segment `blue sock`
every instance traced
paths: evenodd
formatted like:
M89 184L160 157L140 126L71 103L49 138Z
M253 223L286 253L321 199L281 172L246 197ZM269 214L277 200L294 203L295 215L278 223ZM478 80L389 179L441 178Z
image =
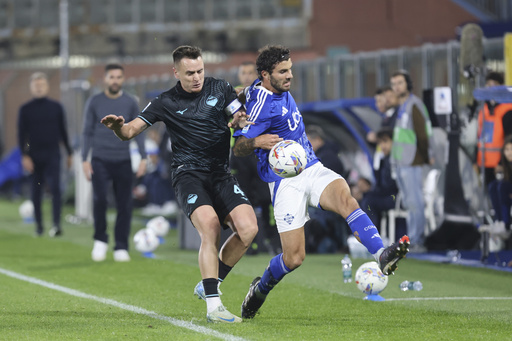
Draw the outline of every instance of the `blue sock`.
M259 283L258 288L261 293L266 294L287 274L292 271L284 264L283 257L282 253L272 258Z
M348 216L346 220L355 237L366 247L371 254L375 254L379 249L383 248L383 243L377 229L366 213L364 213L361 209L357 209Z

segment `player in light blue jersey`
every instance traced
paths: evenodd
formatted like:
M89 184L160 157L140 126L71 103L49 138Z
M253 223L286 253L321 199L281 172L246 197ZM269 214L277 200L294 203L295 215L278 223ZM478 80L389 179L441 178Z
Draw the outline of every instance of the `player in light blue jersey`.
M234 147L235 156L245 156L255 152L259 159L258 170L260 177L269 184L277 227L280 235L283 252L272 259L261 277L255 278L242 305L242 318L253 318L265 300L269 292L284 276L300 266L305 258L305 245L304 224L309 218L307 212L308 205L335 212L346 220L354 235L369 251L375 258L384 274L388 275L396 269L398 261L408 252L409 238L405 235L397 242L385 249L377 229L369 218L359 207L357 202L351 195L349 186L343 177L323 166L314 153L305 133L305 126L301 115L293 98L289 92L293 76L291 71L292 65L288 48L270 45L261 49L256 63L259 78L245 91L247 112L253 124L236 133L237 140ZM273 173L268 162L269 151L276 143L283 140L293 140L301 144L306 151L308 160L307 168L296 177L283 179Z

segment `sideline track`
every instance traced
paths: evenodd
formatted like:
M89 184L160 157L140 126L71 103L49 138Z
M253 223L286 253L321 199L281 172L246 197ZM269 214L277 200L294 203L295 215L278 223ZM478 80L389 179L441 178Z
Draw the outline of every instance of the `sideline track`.
M127 304L110 299L96 296L85 293L49 282L32 277L26 276L6 269L0 268L0 273L10 277L48 288L54 290L62 292L75 297L83 298L99 302L103 304L110 305L125 310L150 317L156 319L168 322L178 327L185 328L195 332L225 340L234 341L243 341L246 339L232 335L219 332L215 330L193 324L193 323L158 314L158 313L135 306Z

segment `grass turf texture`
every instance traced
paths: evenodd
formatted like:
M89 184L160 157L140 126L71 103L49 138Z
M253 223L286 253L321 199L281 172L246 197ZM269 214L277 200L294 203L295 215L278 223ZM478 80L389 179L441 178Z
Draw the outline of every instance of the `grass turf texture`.
M75 296L0 274L0 340L213 340L232 337L250 340L390 340L402 339L423 340L512 340L512 277L510 273L406 259L401 262L395 276L391 276L387 287L382 294L388 302L366 302L354 283L344 284L341 277L340 255L308 255L302 267L286 277L271 293L255 319L236 325L206 324L205 303L192 296L194 286L200 279L196 251L179 250L177 231L173 229L156 251L157 259L148 259L131 250L132 262L115 264L110 251L106 262L95 263L90 260L92 228L91 224L71 225L63 222L64 236L56 239L34 237L34 225L23 223L18 214L19 202L0 201L0 268L35 278L88 294L134 306L198 327L190 330L169 322L88 299ZM222 285L222 301L229 310L239 315L241 303L253 278L261 274L270 259L268 255L244 256ZM425 290L418 292L401 292L397 286L405 279L422 281ZM145 226L143 219L134 217L132 233ZM50 208L47 200L44 206L45 226L50 226ZM354 258L354 273L358 266L368 260ZM433 300L390 300L404 298L425 298ZM64 214L73 212L71 207L65 207ZM486 297L501 297L507 299L482 299ZM109 218L110 232L113 218Z

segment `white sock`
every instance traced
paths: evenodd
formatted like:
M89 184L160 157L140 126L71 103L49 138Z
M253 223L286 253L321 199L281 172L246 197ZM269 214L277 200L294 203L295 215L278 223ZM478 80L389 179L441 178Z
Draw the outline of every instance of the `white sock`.
M218 297L207 297L206 299L207 309L207 313L210 313L217 308L217 307L222 305L222 303L220 297L216 296Z
M381 248L374 254L373 255L374 258L376 262L380 265L380 261L379 260L380 256L385 249L383 246L382 248Z

